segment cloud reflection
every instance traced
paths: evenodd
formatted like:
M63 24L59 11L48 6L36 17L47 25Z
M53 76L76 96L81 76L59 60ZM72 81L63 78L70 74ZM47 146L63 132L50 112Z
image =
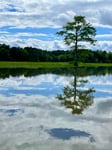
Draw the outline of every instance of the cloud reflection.
M13 116L18 114L16 113L23 113L25 112L21 109L0 109L0 113L1 112L8 115L9 116Z
M0 93L4 95L10 96L18 94L35 95L37 94L42 95L47 95L45 96L51 95L55 95L57 91L60 91L60 88L63 87L64 84L68 83L67 78L68 80L68 77L62 76L60 78L56 75L46 74L48 75L41 75L33 77L27 77L27 78L23 76L17 77L11 77L4 80L2 78L0 81L0 89L1 89Z
M0 138L0 148L3 150L10 149L10 148L15 150L18 149L26 150L27 149L42 150L57 149L57 148L66 150L70 149L85 150L89 149L94 150L111 150L111 143L112 135L111 131L112 121L112 114L111 103L112 97L109 98L108 96L100 95L100 97L95 97L93 105L84 110L83 114L77 115L72 115L64 106L60 105L60 102L55 98L56 94L60 92L64 86L69 85L69 81L74 78L72 77L61 76L49 74L45 75L25 78L24 76L16 77L11 77L0 81ZM96 83L93 81L99 81L100 79L101 86L104 85L102 76L102 83L100 76L91 76L87 77L84 77L84 79L88 78L88 80L91 84L93 88ZM108 83L101 89L108 90ZM43 92L39 93L39 87ZM106 76L106 80L110 81L110 75L109 80ZM35 90L35 94L31 91ZM48 94L44 94L45 90ZM7 96L7 91L10 96ZM28 96L27 92L31 93ZM49 91L52 92L53 93L49 94ZM100 85L98 88L100 91ZM87 87L89 87L87 82ZM51 87L53 89L50 91Z
M52 136L59 139L68 140L72 138L73 137L89 137L90 141L91 142L95 142L95 139L88 133L83 131L70 129L64 128L54 128L52 129L48 132L51 136Z

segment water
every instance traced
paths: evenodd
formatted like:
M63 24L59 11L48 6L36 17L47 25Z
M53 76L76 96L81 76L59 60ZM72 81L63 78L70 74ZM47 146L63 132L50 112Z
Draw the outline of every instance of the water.
M16 70L4 69L0 70L0 150L65 150L112 150L112 143L111 145L112 138L112 133L111 129L112 125L112 75L111 68L88 68L81 68L76 71L63 69L58 70L54 69L50 70L28 70L22 69Z

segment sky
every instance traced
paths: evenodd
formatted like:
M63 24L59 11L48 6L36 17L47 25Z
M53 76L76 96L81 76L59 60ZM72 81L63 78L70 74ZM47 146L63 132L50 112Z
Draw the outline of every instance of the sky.
M3 43L7 44L11 46L15 46L24 47L28 46L39 48L47 50L68 49L68 48L64 43L61 37L57 36L56 33L57 32L68 22L72 21L74 16L77 15L81 15L85 16L87 21L91 23L96 29L97 33L96 37L97 41L96 45L94 47L87 44L86 46L89 48L97 50L102 50L111 51L112 49L112 1L110 0L54 0L0 0L0 43L3 44Z

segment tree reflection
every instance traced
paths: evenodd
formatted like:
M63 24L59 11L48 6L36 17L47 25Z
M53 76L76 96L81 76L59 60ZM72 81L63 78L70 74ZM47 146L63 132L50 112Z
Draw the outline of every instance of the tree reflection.
M89 106L93 104L93 100L94 96L93 97L93 92L95 92L94 88L88 88L88 89L84 87L87 82L89 81L85 80L82 79L80 81L77 76L77 67L75 67L74 74L74 78L72 82L70 82L70 85L65 86L63 90L63 93L62 94L58 94L57 97L59 101L60 99L61 104L65 106L65 107L70 109L72 110L72 114L81 114L84 110L85 109L89 107Z

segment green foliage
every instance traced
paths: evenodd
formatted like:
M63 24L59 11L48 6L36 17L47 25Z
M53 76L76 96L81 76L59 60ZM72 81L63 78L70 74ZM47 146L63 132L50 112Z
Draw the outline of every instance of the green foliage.
M75 16L73 22L68 22L66 26L64 26L62 31L58 32L57 33L57 34L62 36L62 35L64 36L64 40L67 45L72 45L77 43L75 42L83 41L90 42L92 45L95 41L94 38L96 34L96 30L90 23L86 23L88 22L86 21L84 16Z
M64 36L64 40L65 44L69 45L72 51L73 49L74 53L74 60L76 64L78 61L78 49L80 42L90 42L88 43L93 44L97 41L95 40L94 39L94 38L96 34L96 30L91 24L87 22L84 16L76 16L73 18L73 22L69 22L64 26L60 32L57 32L58 35Z

